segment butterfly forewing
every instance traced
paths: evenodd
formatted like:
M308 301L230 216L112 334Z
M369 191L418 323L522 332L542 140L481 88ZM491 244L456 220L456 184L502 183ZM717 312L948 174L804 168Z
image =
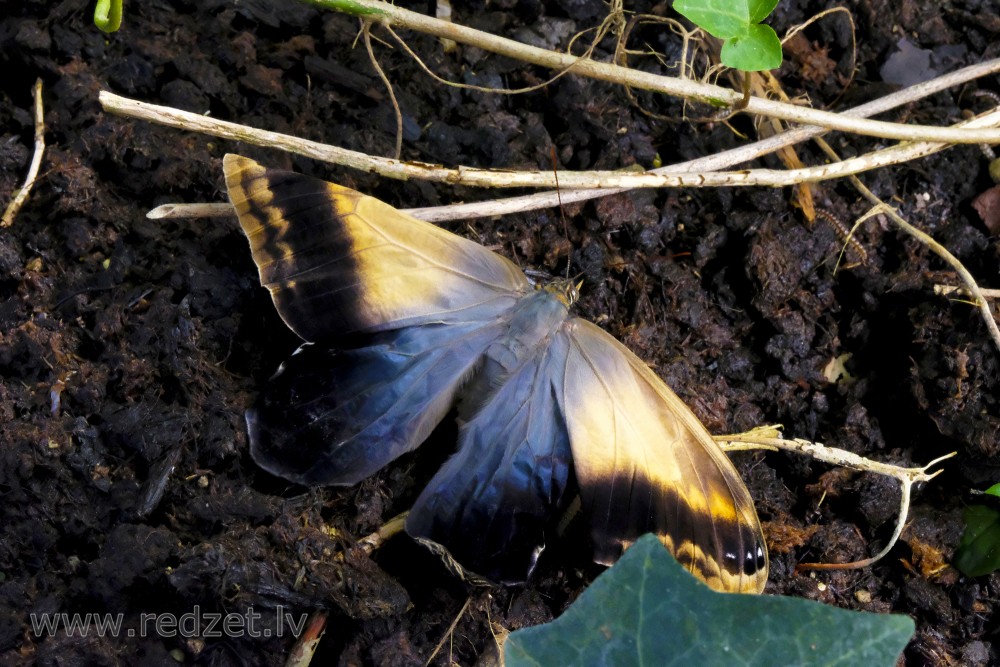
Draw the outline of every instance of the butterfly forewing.
M735 468L690 410L645 364L601 328L576 317L565 325L570 347L565 366L564 405L576 474L585 512L590 516L596 561L613 563L625 548L643 533L654 532L681 563L718 591L760 592L766 583L767 563L764 541L752 501Z
M292 172L269 170L247 158L228 154L223 161L228 191L250 245L262 284L270 290L276 307L286 324L307 342L399 328L431 322L461 321L487 313L504 311L512 306L512 298L531 289L526 277L513 263L479 245L407 215L377 200L343 187Z
M224 164L229 194L250 244L262 285L268 288L281 318L302 338L317 345L304 347L266 387L256 407L247 413L252 455L263 468L302 484L354 484L401 455L420 444L453 406L458 389L475 370L484 349L504 330L502 323L530 283L513 264L485 248L403 214L377 200L348 189L293 172L269 170L246 158L227 154Z

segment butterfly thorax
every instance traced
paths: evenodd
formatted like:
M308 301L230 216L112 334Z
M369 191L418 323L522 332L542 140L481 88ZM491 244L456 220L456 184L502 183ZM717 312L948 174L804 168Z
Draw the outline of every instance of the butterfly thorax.
M503 336L490 346L487 352L487 364L499 366L489 369L491 373L501 371L505 374L513 371L525 362L532 359L547 346L549 339L565 322L569 314L571 284L567 282L568 287L564 287L557 283L552 283L525 295L518 300L511 313L508 329Z

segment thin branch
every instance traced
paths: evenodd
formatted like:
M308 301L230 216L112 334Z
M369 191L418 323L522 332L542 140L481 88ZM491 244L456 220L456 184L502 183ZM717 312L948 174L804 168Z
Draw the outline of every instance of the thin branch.
M934 252L956 271L972 297L987 327L989 333L998 351L1000 351L1000 330L990 308L988 301L972 275L958 259L929 235L907 222L891 207L873 193L855 176L850 176L850 180L855 189L874 206L869 215L880 213L885 215L898 227ZM816 142L824 152L834 160L840 159L837 154L822 138L817 138Z
M402 532L405 528L405 522L408 515L408 511L395 516L384 524L376 531L358 541L356 548L365 554L369 556L376 550L380 548L387 540Z
M28 197L37 177L45 147L45 133L44 112L42 94L42 79L37 79L33 88L35 125L35 133L34 152L24 184L8 205L0 221L0 228L8 227L12 225L16 216Z
M316 649L326 630L328 617L328 612L324 610L317 610L310 615L304 632L297 640L285 663L285 667L309 667L315 654Z
M558 70L573 66L574 73L614 83L717 105L736 105L742 95L731 89L673 77L662 76L534 47L454 23L444 21L375 0L303 0L309 3L381 23L402 27L477 47L507 57ZM795 122L822 126L833 129L871 136L908 141L931 141L949 143L1000 143L1000 129L966 129L902 124L867 120L760 98L752 98L746 108L748 112Z
M407 211L416 217L435 222L519 213L560 205L560 199L566 204L579 202L625 192L624 187L601 190L570 190L552 191L482 202L413 209ZM822 127L809 126L796 128L757 142L679 164L655 169L652 173L668 173L706 171L714 171L746 162L799 142L824 134L828 131ZM1000 58L966 67L890 94L840 113L847 116L864 117L878 114L982 77L1000 71ZM155 210L157 217L189 217L185 206L202 206L198 204L168 204ZM191 211L190 217L204 217L199 211ZM228 210L215 215L230 215Z
M621 193L626 189L609 189L605 190L566 190L545 192L481 202L409 210L411 215L434 222L518 213L557 206L561 197L564 204L580 202ZM792 129L766 139L680 164L654 169L652 173L705 172L732 167L828 132L824 127L806 126ZM898 91L840 113L844 115L861 118L879 114L984 76L1000 71L1000 58L974 65Z
M933 287L935 294L939 295L962 294L968 296L972 296L966 287L936 284ZM993 289L979 288L980 296L987 299L993 299L1000 298L1000 289Z
M148 211L146 215L146 219L206 218L219 217L225 217L236 214L230 203L168 203L156 207Z
M366 171L374 171L384 176L402 179L416 178L433 182L489 187L556 187L556 175L546 171L514 171L483 169L461 166L453 168L374 156L270 131L261 130L176 109L132 100L102 90L99 98L105 109L111 112L177 128L279 149ZM767 186L776 187L843 177L864 171L914 159L944 149L948 144L923 142L896 146L835 163L808 168L788 170L759 169L724 172L668 173L609 171L559 172L559 184L571 188L630 188ZM1000 122L1000 110L961 124L970 127L981 127Z
M448 628L425 662L425 667L428 667L440 651L444 644L453 633L463 615L466 613L472 600L472 596L469 596L460 610L453 620ZM448 660L450 664L454 664L453 661Z
M392 84L380 65L375 55L371 42L370 29L371 25L370 21L362 20L362 28L363 40L372 65L385 86L387 90L394 112L397 126L394 157L398 161L401 157L403 134L403 120L401 110L394 92Z
M844 564L824 563L800 563L797 569L857 569L870 566L888 554L898 540L904 528L908 514L913 484L929 481L940 474L941 470L929 473L930 468L955 455L955 451L939 458L921 467L906 468L871 460L847 451L800 439L790 440L772 436L779 431L776 427L762 427L744 434L713 436L724 451L739 451L751 449L783 450L805 455L835 465L892 477L901 483L900 513L894 532L887 545L879 553L869 558Z

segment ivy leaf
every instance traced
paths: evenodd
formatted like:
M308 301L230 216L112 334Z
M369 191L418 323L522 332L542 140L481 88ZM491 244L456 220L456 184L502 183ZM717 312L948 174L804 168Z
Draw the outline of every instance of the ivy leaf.
M743 34L750 25L759 23L773 11L779 0L675 0L674 5L675 10L714 36L720 39L729 39Z
M724 41L721 58L724 65L745 71L760 71L779 67L782 59L780 41L773 29L759 23L771 13L777 4L777 0L675 0L674 9L710 34Z
M845 610L797 598L716 593L685 571L653 536L645 536L630 547L616 565L604 573L559 618L550 623L513 632L504 646L507 667L591 666L596 665L624 666L641 664L663 666L722 664L742 667L784 665L814 666L861 665L892 667L915 629L908 616L875 614Z
M1000 569L1000 512L993 508L980 505L974 505L966 508L963 515L966 525L952 564L964 574L972 577L983 576ZM986 492L995 495L994 486Z
M749 72L775 69L780 67L782 59L781 43L776 33L769 25L757 24L749 27L745 34L728 39L724 42L720 56L722 63L730 67Z

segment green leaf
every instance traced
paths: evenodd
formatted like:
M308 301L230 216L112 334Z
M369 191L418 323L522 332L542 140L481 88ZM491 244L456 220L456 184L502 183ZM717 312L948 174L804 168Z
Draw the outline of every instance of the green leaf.
M722 64L745 71L757 71L774 69L780 66L782 58L780 41L773 29L759 23L775 9L778 0L675 0L674 9L712 35L724 41L721 56Z
M778 0L748 0L747 4L749 9L751 23L759 23L772 13L778 3Z
M782 56L781 43L775 32L769 25L758 24L749 27L745 34L731 38L724 43L721 52L721 60L724 65L747 72L776 69L781 66Z
M629 548L618 563L603 574L553 623L512 632L504 647L507 667L656 665L665 667L687 665L774 666L865 665L892 667L915 629L911 618L900 615L882 615L844 610L797 598L716 593L687 573L653 536L645 536Z
M987 575L1000 568L1000 511L980 505L966 507L964 515L966 526L953 561L954 566L965 575L974 577Z
M1000 482L990 487L982 493L1000 497Z
M771 13L777 4L777 0L675 0L673 7L678 12L717 38L728 39L744 34L751 25L759 23Z

